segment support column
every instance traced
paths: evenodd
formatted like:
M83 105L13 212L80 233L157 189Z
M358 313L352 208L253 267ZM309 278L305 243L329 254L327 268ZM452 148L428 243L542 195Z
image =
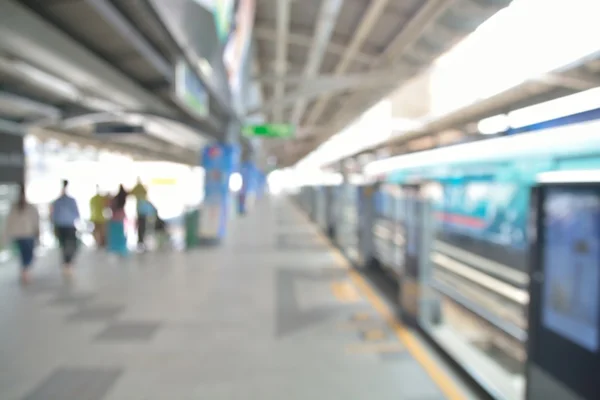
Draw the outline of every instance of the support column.
M243 215L252 210L255 202L259 195L261 183L261 172L258 166L257 157L258 159L258 153L254 143L250 143L248 150L245 155L245 159L242 163L240 172L241 172L243 183L239 198L239 213Z
M218 244L226 237L229 221L232 216L232 209L235 204L230 188L230 177L239 170L240 158L240 147L237 141L239 137L239 124L230 123L225 136L225 142L208 145L202 151L201 164L205 172L204 188L205 196L200 216L199 233L200 242L204 244Z

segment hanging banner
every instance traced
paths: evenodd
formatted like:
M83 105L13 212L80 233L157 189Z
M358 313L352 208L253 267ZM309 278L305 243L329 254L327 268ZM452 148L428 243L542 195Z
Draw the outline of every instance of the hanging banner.
M226 68L231 89L234 94L238 94L241 84L242 67L247 57L251 39L255 16L256 4L256 0L239 0L234 19L235 23L227 41L224 53L224 63Z

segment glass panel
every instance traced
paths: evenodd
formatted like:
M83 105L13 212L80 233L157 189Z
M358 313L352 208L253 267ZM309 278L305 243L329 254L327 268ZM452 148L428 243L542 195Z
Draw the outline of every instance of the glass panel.
M419 320L423 328L460 364L497 398L515 400L523 398L524 382L525 344L527 336L528 274L523 270L525 252L517 238L503 242L496 239L499 233L517 219L514 204L520 204L520 191L491 183L477 182L471 185L467 182L445 184L444 198L441 203L438 195L426 200L424 213L420 277L422 290ZM423 193L439 194L438 188L433 187ZM518 254L518 262L512 263L515 257L502 257L506 254ZM526 211L519 209L519 217Z

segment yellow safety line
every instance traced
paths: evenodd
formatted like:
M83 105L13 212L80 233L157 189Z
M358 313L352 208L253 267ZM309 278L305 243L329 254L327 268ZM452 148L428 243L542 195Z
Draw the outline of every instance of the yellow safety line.
M412 333L400 323L379 295L365 279L358 273L354 270L350 268L350 264L337 248L333 246L323 233L317 228L317 232L333 253L336 261L339 267L348 269L350 277L359 290L372 306L386 321L414 359L421 365L443 393L448 400L466 400L467 396L462 392L450 376L442 370L438 364L429 356L427 352ZM309 222L313 223L304 212L301 212Z
M368 342L379 341L380 341L386 338L386 336L385 332L381 329L377 328L372 328L374 329L369 329L362 332L363 336L363 340Z
M342 302L349 303L353 303L358 302L362 300L361 296L354 285L349 281L345 282L331 282L331 290L337 299Z

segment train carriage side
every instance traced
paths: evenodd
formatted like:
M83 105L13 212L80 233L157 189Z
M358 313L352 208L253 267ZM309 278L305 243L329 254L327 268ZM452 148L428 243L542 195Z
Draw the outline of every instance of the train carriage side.
M402 187L417 184L421 189L421 195L429 205L426 218L422 218L420 231L426 232L423 248L427 250L419 262L420 295L419 324L460 364L473 374L480 383L499 398L522 399L526 351L529 272L527 268L527 219L530 190L540 173L552 171L600 170L600 121L589 121L583 123L514 136L467 144L397 157L398 168L387 172L386 184L382 185L381 196L392 197L382 189L393 186L396 200L404 196ZM396 232L401 232L402 224L398 214L388 212L372 230L381 229L387 224ZM375 255L399 271L405 267L394 265L393 250L383 247L393 242L380 240L380 248Z

